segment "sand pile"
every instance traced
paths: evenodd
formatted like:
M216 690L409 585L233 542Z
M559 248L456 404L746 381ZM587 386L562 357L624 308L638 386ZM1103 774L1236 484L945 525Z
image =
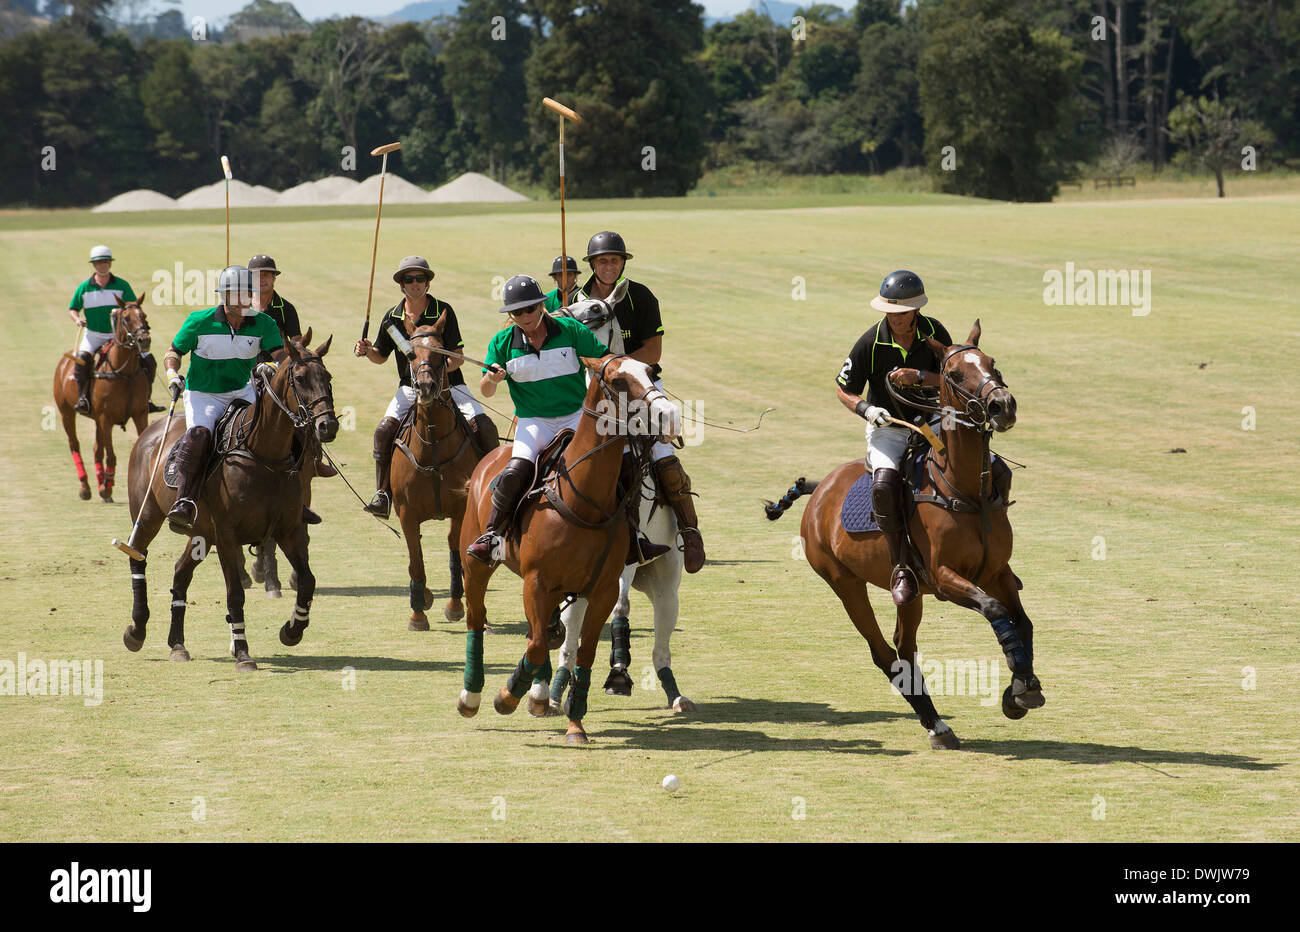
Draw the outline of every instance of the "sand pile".
M333 176L300 184L281 193L277 202L278 206L314 206L341 203L340 199L351 195L360 185L351 179L337 176Z
M148 189L136 189L118 195L91 210L94 212L109 212L166 210L175 209L177 203L174 199L159 192Z
M429 193L422 188L394 174L389 173L384 176L384 187L383 194L385 203L428 203ZM379 195L380 175L374 175L359 184L351 199L342 203L377 204Z
M231 207L252 207L275 206L278 202L280 194L263 186L253 186L236 179L229 182ZM178 198L175 205L177 209L217 208L225 206L225 186L226 182L222 179L211 184L197 188Z
M426 201L434 203L473 202L518 202L530 199L479 173L469 172L436 189L427 196Z

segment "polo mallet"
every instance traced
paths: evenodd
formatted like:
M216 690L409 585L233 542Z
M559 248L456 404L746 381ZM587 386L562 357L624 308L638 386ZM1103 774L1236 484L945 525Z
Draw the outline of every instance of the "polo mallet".
M80 344L82 335L86 325L84 321L80 321L74 339L74 344L72 350L64 354L65 357L75 362L77 359L77 350Z
M401 149L401 141L377 147L370 152L371 156L382 156L381 169L381 178L372 257L368 289L366 315L361 338L363 340L367 339L373 291L373 283L380 221L382 214L382 201L386 170L387 154Z
M559 115L559 158L561 237L561 280L567 272L567 249L565 223L565 186L566 182L564 152L565 119L578 123L582 121L579 114L551 98L547 97L542 99L542 104ZM561 295L561 303L567 302L569 295Z
M155 460L146 489L146 494L151 490L158 466L161 461L163 450L167 447L166 438L173 416L177 399L173 397L160 438L158 449L155 455ZM144 561L145 555L134 549L134 539L138 531L139 519L138 515L128 539L124 542L117 538L112 539L111 544L132 559ZM141 513L144 511L142 503Z
M230 162L226 155L221 155L221 162L225 180L225 215L226 237L226 267L230 267L230 228L229 205L229 185L232 178L232 172Z

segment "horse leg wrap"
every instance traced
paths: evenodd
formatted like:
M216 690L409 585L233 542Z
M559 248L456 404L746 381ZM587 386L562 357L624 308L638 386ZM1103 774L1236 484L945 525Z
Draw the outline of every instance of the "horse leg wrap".
M464 689L470 693L481 693L485 679L483 659L483 640L484 632L480 630L468 630L466 644L466 661L464 679Z
M230 626L233 647L237 648L241 645L246 651L248 646L246 640L245 623L242 617L237 620L230 615L226 615L226 619Z
M295 629L305 629L309 624L310 601L305 605L295 603L295 608L290 622L290 626Z
M551 702L560 702L563 697L566 690L572 677L572 672L567 666L561 666L555 671L551 680L550 695Z
M87 472L80 452L74 452L71 454L79 481L85 482L87 478Z
M130 558L129 562L131 574L133 599L132 619L134 624L142 630L149 619L149 611L147 601L146 561L140 561Z
M103 465L101 462L96 461L94 464L94 468L97 480L97 487L103 488L105 479L105 473Z
M1006 617L1002 617L991 622L991 626L1007 659L1008 665L1012 673L1027 676L1032 674L1032 665L1027 651L1010 619Z
M621 666L625 669L629 667L631 662L630 645L630 623L628 618L616 616L612 619L611 630L611 648L610 667L616 667Z
M415 612L420 612L424 611L424 597L425 581L412 579L410 583L409 594L410 608Z
M111 492L115 482L115 470L109 469L105 469L105 490Z
M565 702L565 711L569 719L573 721L580 721L586 716L591 677L591 669L576 665L573 677L573 686Z
M171 614L171 622L168 640L169 647L179 643L183 643L184 622L187 608L186 593L172 589Z
M533 676L533 683L549 683L554 673L548 651L547 657L544 663L534 669Z
M661 684L666 695L668 703L671 706L681 694L679 690L672 670L668 666L656 671Z
M464 595L463 578L463 571L459 551L452 549L449 554L450 588L450 598L454 600L462 599Z
M542 665L533 665L525 655L520 661L515 670L508 679L506 686L511 695L517 699L522 698L528 691L532 683L539 673L545 670L549 679L549 660Z

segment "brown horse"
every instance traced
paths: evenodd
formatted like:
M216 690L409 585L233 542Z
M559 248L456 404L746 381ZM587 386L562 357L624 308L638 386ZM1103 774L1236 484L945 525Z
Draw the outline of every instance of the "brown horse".
M111 502L116 470L116 458L111 432L115 425L124 429L127 420L133 420L138 436L146 429L150 384L141 360L142 354L148 354L151 340L147 319L141 307L141 299L127 303L117 296L118 310L112 312L113 336L95 367L89 395L91 402L91 417L95 424L94 465L100 498L105 502ZM77 436L75 407L79 397L75 374L76 361L73 353L65 353L56 366L53 384L54 401L60 413L80 485L79 498L89 501L91 494Z
M565 741L575 746L589 743L581 722L586 712L592 667L601 630L616 602L628 544L624 499L619 501L618 484L624 442L632 437L634 450L643 448L642 470L649 468L646 439L679 436L681 428L680 414L652 383L650 366L626 356L609 355L586 363L593 373L582 409L584 415L555 472L546 481L538 503L522 507L518 537L508 535L503 563L523 579L523 601L529 629L526 653L493 702L497 713L511 714L528 691L530 713L541 717L549 712L550 664L547 627L564 595L572 593L588 599L571 690L563 705L569 720ZM465 718L477 714L484 680L483 633L486 620L484 596L495 565L487 566L466 554L467 647L464 686L456 706ZM462 552L484 532L492 505L491 482L511 456L511 448L504 446L484 457L473 474L460 540Z
M442 315L434 326L418 329L409 339L415 354L412 364L412 381L416 394L414 417L406 431L399 436L389 472L393 506L404 533L409 555L410 605L409 631L428 631L429 625L425 611L433 605L433 594L427 587L420 527L424 521L449 519L447 540L449 548L450 596L443 610L444 618L455 621L465 617L460 547L461 527L467 503L469 481L481 457L466 422L456 406L448 383L447 356L441 352L443 327L448 315Z
M989 440L992 432L1009 430L1016 420L1016 403L990 358L977 348L981 330L977 319L965 345L947 346L928 340L941 359L941 450L930 449L915 511L908 523L908 533L922 561L919 591L980 612L992 626L1013 676L1002 697L1002 711L1013 720L1044 704L1040 682L1033 672L1032 625L1019 599L1019 580L1008 565L1012 550L1012 535L1004 496L999 498L993 487ZM863 459L840 466L818 483L799 483L766 512L774 520L800 495L813 491L800 527L805 554L812 568L832 587L859 633L868 641L874 663L906 697L936 748L958 748L957 737L936 711L918 667L916 635L922 616L922 598L898 607L893 650L884 639L868 599L865 582L889 591L892 566L882 532L846 532L840 520L841 506L850 487L867 471Z
M311 431L325 444L333 440L338 430L329 375L323 361L331 339L312 352L305 348L312 335L309 329L301 345L288 340L285 345L286 358L268 384L263 386L255 403L233 415L228 433L232 440L218 450L219 461L207 479L200 499L197 520L174 570L171 625L168 641L172 660L185 661L191 658L183 643L187 593L195 568L213 547L217 549L226 584L232 651L238 671L257 669L248 651L243 615L244 593L239 574L242 564L241 545L272 539L283 548L297 574L299 585L294 616L280 629L280 641L289 647L298 644L307 625L316 582L308 564L308 542L302 518L301 458L307 444L295 441L295 433ZM176 490L166 486L161 468L150 486L149 481L158 445L168 450L187 429L183 418L175 419L163 438L163 422L156 422L144 431L131 453L128 479L131 511L138 521L135 548L144 555L176 498ZM131 559L133 618L122 639L130 651L140 651L145 639L148 610L145 560Z

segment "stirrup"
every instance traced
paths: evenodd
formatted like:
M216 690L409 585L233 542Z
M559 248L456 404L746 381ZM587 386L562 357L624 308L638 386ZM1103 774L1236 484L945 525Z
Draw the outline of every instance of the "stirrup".
M178 498L167 515L168 524L170 529L177 533L186 534L192 530L197 519L197 504L190 498Z
M919 596L919 585L916 574L911 567L905 564L898 564L891 569L890 580L890 588L891 596L897 606L907 605ZM907 592L910 579L910 596Z
M363 510L380 518L385 519L389 517L391 509L391 499L386 491L381 489L376 492L369 503L364 506Z
M91 404L89 396L80 396L74 407L76 411L87 414L91 413Z
M635 546L630 550L624 565L646 565L672 550L670 546L653 543L644 533L638 532L635 537Z

